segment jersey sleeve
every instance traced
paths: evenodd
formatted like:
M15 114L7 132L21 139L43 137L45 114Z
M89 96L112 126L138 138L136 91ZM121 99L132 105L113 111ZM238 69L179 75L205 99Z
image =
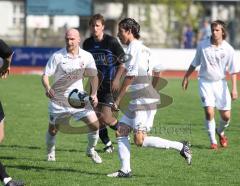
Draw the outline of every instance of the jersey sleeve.
M191 64L192 66L196 67L200 65L201 63L201 47L202 46L198 45L195 56Z
M149 68L153 70L151 71L158 72L162 71L163 68L162 65L163 64L157 63L153 65L152 68ZM151 58L151 60L152 60L152 59Z
M151 75L152 73L153 72L158 72L163 71L163 66L159 61L159 59L154 58L150 49L151 48L146 47L147 55L148 53L147 58L149 59L147 59L149 64L148 65L149 70L148 68L148 70Z
M57 67L57 63L56 56L54 53L49 59L47 63L43 72L43 75L50 76L52 76L55 72Z
M240 71L240 63L238 61L236 53L232 48L229 52L229 59L228 66L228 70L230 74L237 73Z
M13 51L4 41L0 39L0 57L3 58L7 58L12 55Z
M129 53L131 57L129 61L124 64L126 65L124 65L127 71L126 76L137 76L138 74L138 66L137 62L140 61L139 57L140 57L139 53L139 49L138 51L137 48L132 47L129 52Z
M92 55L89 53L88 58L88 62L87 62L84 74L84 76L97 76L97 70L96 66L95 61Z

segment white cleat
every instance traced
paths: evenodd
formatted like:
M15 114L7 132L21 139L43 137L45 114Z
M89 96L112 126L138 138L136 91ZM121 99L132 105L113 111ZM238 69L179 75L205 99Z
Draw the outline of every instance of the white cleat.
M110 146L106 146L103 150L105 150L103 151L110 154L113 153L114 149L115 148L111 145Z
M48 153L47 160L48 161L56 161L55 155L49 154Z
M48 148L47 151L47 161L56 161L55 154L55 146L51 147L53 148Z
M102 159L101 158L95 150L90 153L92 154L87 154L87 156L91 158L93 162L97 164L101 164L102 163Z

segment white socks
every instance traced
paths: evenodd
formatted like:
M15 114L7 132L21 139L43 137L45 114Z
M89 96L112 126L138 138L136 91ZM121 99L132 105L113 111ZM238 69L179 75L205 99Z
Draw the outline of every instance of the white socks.
M88 141L87 154L93 154L95 146L96 146L99 138L99 131L91 131L93 132L88 133Z
M46 143L48 152L55 150L56 137L49 134L48 130L46 133Z
M128 137L126 137L122 136L124 137L119 137L117 138L118 146L118 150L119 158L121 162L121 171L124 171L122 172L127 173L131 171L130 164L130 145ZM183 147L183 144L180 142L167 140L157 137L147 136L144 138L143 147L148 147L163 148L167 149L171 148L181 151Z
M112 142L110 141L104 146L111 146L112 144Z
M127 173L131 171L130 164L130 143L128 137L124 136L123 137L119 137L117 138L118 146L118 150L119 158L121 162L121 169L119 169L125 173ZM183 148L183 144L180 142L167 140L157 137L147 136L144 138L143 147L148 147L163 148L167 149L171 148L175 149L179 151Z
M212 121L207 120L205 121L206 129L207 129L211 144L217 144L217 139L216 141L215 134L216 124L214 119L210 120Z
M160 138L160 137L147 136L144 138L143 145L141 146L145 147L149 147L162 148L167 149L171 148L175 149L179 151L183 148L183 144L181 142L173 141L168 140Z
M230 120L226 121L225 121L221 118L220 117L219 128L217 130L218 134L223 135L224 135L224 130L229 126Z
M122 172L127 173L131 171L130 164L130 145L129 140L127 136L122 136L124 137L117 137L118 147L118 152L119 158L121 162L121 171L124 171Z

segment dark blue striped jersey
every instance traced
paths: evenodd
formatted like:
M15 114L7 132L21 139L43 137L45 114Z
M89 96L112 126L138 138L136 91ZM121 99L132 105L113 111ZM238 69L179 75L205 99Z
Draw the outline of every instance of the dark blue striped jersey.
M104 34L103 38L100 42L96 41L95 41L93 37L91 37L85 40L83 44L83 49L86 50L92 54L95 60L96 65L98 70L101 75L103 82L106 81L113 80L116 74L117 66L119 65L118 58L120 56L124 54L124 51L117 39L107 34Z

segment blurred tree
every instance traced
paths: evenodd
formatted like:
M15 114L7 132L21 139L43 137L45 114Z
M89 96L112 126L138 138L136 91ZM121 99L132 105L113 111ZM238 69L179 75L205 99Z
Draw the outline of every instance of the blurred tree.
M152 24L151 19L151 9L150 5L159 4L165 5L167 9L167 25L164 29L165 32L168 33L165 42L165 46L168 47L180 47L181 45L184 26L188 24L192 26L195 30L198 26L198 22L199 16L202 12L202 8L201 4L198 4L194 3L196 9L194 15L192 10L193 6L193 0L181 0L183 1L175 0L93 0L95 4L96 3L122 3L123 6L121 15L119 17L115 22L115 26L114 35L116 35L117 31L117 25L119 21L120 20L125 17L128 17L129 5L130 4L145 4L146 8L145 9L145 18L143 24L141 25L142 27L151 28Z
M193 7L193 1L191 0L185 0L181 1L175 0L164 0L165 3L168 7L168 26L166 30L168 34L166 40L166 45L170 47L172 43L173 40L177 41L173 47L181 47L182 40L182 36L184 31L184 27L187 25L191 25L194 29L194 30L198 28L199 21L199 17L202 12L202 6L199 4L194 4L196 9L197 10L193 11L198 13L194 14L192 9ZM160 0L158 1L161 2Z

